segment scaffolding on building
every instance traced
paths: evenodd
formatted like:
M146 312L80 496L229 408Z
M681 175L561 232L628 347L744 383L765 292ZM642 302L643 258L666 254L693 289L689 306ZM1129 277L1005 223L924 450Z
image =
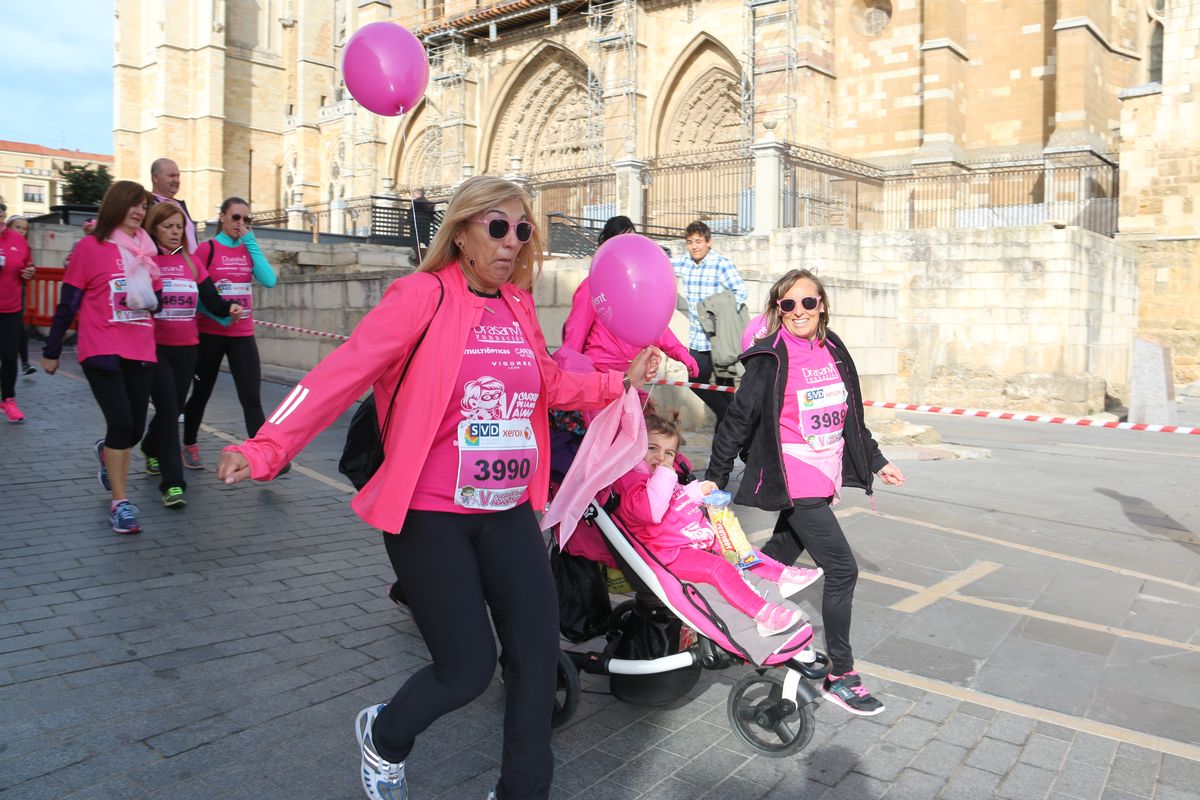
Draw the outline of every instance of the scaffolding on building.
M439 142L441 174L438 183L448 178L453 182L461 178L465 162L467 110L467 76L468 64L465 36L452 29L432 34L424 39L430 66L430 86L429 101L435 114L440 132Z
M786 141L795 141L798 109L800 52L799 47L800 18L797 0L744 0L744 50L746 62L742 78L741 104L743 145L747 149L755 140L756 126L768 117L774 119L776 135Z
M587 84L588 111L589 163L596 165L606 163L611 156L636 151L637 139L637 34L638 8L636 0L590 0L586 13L589 29L589 50ZM608 147L607 124L610 119L616 122L613 148Z

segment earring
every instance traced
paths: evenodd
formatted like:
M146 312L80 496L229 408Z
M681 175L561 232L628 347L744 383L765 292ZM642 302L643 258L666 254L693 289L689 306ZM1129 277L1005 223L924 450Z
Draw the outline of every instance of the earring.
M473 269L477 268L477 264L474 258L468 256L467 261L468 265Z

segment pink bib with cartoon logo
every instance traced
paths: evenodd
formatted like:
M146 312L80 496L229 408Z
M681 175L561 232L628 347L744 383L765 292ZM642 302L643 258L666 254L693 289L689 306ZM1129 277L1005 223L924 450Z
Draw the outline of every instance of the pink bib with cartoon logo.
M529 482L537 470L538 450L530 417L539 398L540 376L533 351L512 313L502 299L489 300L479 324L470 332L449 407L442 419L411 501L411 509L461 512L490 512L511 508L527 500Z

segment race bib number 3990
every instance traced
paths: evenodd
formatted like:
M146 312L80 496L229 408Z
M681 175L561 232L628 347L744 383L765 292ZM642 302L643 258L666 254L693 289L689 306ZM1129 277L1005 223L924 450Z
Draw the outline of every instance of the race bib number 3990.
M537 468L538 451L531 423L528 419L513 420L463 421L458 424L457 441L459 452L459 467L454 502L461 507L484 510L504 510L514 507L525 493Z

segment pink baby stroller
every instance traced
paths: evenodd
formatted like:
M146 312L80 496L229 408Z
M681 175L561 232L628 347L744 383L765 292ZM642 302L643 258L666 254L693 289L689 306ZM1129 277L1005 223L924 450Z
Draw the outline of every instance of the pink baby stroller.
M828 659L812 647L813 631L808 619L788 634L768 637L759 636L753 620L727 603L713 586L687 583L676 578L653 554L617 524L611 514L621 499L608 490L589 504L583 518L567 541L564 552L574 556L584 556L621 570L636 590L636 598L619 605L611 614L607 644L602 651L564 652L559 667L559 696L554 725L565 723L576 708L580 689L578 672L609 676L613 695L631 703L655 705L676 701L695 685L702 669L723 669L746 662L755 668L733 685L726 704L729 723L748 746L768 756L783 757L799 751L811 740L815 726L812 705L820 693L809 681L821 681L828 672ZM621 639L647 620L660 622L667 616L683 622L681 639L670 655L648 658L622 657ZM776 585L751 574L747 576L756 590L772 603L784 603ZM683 459L676 467L689 479L690 467ZM561 543L560 531L556 528L553 535Z

